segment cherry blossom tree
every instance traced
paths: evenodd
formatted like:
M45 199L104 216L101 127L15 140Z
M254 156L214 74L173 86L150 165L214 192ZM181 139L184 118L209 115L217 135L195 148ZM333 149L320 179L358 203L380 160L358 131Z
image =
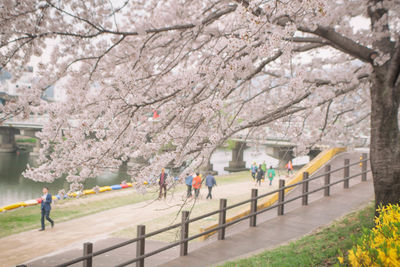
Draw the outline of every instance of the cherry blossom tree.
M31 88L20 88L22 94L16 102L11 102L1 108L2 121L13 116L29 117L30 113L48 114L49 121L38 136L43 146L38 167L27 169L25 176L38 181L52 181L66 174L73 188L86 179L97 175L107 168L118 168L124 161L140 159L151 164L135 166L129 170L136 181L143 181L166 165L180 166L185 163L186 169L194 169L207 163L212 152L231 137L241 134L255 138L262 138L272 133L288 138L297 144L297 150L302 151L316 144L339 145L354 145L363 136L370 136L371 161L377 204L398 202L400 198L400 145L399 122L400 84L400 0L353 0L349 1L295 0L108 0L45 0L4 0L0 5L0 63L18 79L24 65L38 62L35 71L37 78ZM40 100L43 92L50 84L64 89L64 101L49 103ZM155 111L161 116L157 120L148 118Z

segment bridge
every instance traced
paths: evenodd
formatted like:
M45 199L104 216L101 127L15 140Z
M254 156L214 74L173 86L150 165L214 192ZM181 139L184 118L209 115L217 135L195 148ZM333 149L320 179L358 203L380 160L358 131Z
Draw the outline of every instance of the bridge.
M230 140L235 141L235 145L232 150L232 160L229 162L229 166L224 168L227 171L232 172L236 172L240 171L247 170L246 163L243 159L243 154L244 150L249 146L246 145L255 145L264 146L267 154L274 158L279 159L279 166L284 167L286 163L294 158L293 150L296 146L296 144L285 139L273 138L257 139L247 138L241 135L237 135L237 136ZM309 155L311 160L317 156L325 147L319 146L310 150Z
M15 135L22 135L30 137L36 138L36 132L41 131L43 127L43 121L48 117L35 117L30 120L22 121L6 120L0 127L0 153L10 153L16 151L17 145L15 139ZM34 147L33 152L37 153L40 148L40 142L36 142L36 146Z

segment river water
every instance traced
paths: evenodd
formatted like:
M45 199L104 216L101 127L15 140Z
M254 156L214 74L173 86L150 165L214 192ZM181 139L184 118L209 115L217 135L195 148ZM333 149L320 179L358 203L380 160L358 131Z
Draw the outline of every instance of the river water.
M36 182L23 177L22 173L25 169L27 164L34 165L34 158L29 156L29 153L22 152L18 155L15 153L0 153L0 207L12 203L37 198L41 196L41 191L43 186L47 186L54 195L61 189L68 191L69 185L65 179L58 179L51 183ZM130 180L123 171L115 173L107 172L94 179L89 179L84 182L84 189L91 188L97 185L101 186L117 184L124 180ZM244 150L244 159L246 162L246 167L250 167L251 163L255 161L259 164L265 161L268 166L277 166L278 160L267 155L263 149L254 147L250 147ZM232 156L231 150L220 148L215 151L211 158L211 162L215 171L218 171L218 174L227 174L223 167L227 167ZM298 164L304 164L309 160L306 156L297 160Z

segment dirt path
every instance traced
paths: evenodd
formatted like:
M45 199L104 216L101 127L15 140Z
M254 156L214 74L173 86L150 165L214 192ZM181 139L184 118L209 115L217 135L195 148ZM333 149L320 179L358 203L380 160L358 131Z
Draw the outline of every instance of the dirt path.
M104 238L112 233L130 226L134 226L156 218L164 216L173 212L178 212L183 202L185 192L179 192L168 196L166 200L156 201L152 200L112 209L61 223L56 223L53 229L49 228L42 232L35 230L25 232L6 237L0 239L0 266L13 266L56 251L68 247L81 247L84 242L93 241ZM218 186L213 189L213 194L214 198L227 198L248 193L250 197L250 189L254 187L254 181L249 181ZM277 188L278 177L275 177L273 186L269 186L265 183L258 189L260 194ZM202 198L197 203L204 203L207 191L204 187L201 191ZM103 200L112 202L112 198ZM38 220L38 229L40 223Z

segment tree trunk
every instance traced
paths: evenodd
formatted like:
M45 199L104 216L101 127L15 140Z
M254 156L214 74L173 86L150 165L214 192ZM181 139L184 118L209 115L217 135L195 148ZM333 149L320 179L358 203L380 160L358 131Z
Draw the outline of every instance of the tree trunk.
M389 84L386 78L388 66L386 65L381 67L375 67L371 79L371 135L370 150L371 166L374 184L376 207L390 203L399 203L400 199L400 138L398 117L399 105L399 97L394 85Z

